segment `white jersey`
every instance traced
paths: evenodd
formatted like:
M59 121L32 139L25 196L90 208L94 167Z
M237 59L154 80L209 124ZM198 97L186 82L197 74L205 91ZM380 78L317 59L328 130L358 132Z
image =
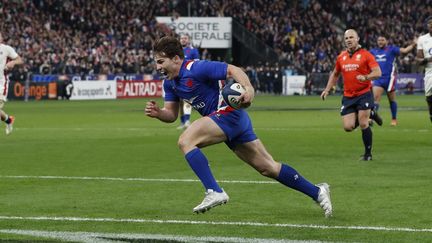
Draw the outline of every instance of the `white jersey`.
M3 44L0 44L0 99L2 100L6 100L9 82L4 69L5 69L6 63L10 60L17 59L18 55L14 49L11 46Z
M432 56L432 37L429 33L419 37L417 43L417 50L423 52L424 58L431 58ZM426 65L425 70L425 79L424 77L425 85L425 95L427 96L431 96L432 94L432 62L428 62Z

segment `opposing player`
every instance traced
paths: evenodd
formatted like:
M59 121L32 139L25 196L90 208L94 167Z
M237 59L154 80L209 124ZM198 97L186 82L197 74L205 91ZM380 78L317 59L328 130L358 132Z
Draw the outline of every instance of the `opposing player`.
M9 81L7 73L13 69L15 65L19 65L23 64L22 58L20 57L12 47L3 43L3 38L0 32L0 116L1 120L5 122L6 126L5 132L8 136L13 130L13 125L15 120L14 116L9 115L4 112L3 108L7 99Z
M361 160L368 161L372 160L372 131L369 125L369 116L381 126L383 122L376 112L370 113L374 103L371 91L371 80L378 79L381 75L381 70L373 55L359 45L359 38L357 32L352 29L347 29L344 35L344 39L347 49L338 56L336 62L335 67L330 76L325 90L321 93L321 98L325 100L333 86L335 85L341 73L343 77L344 87L344 92L342 101L341 112L344 130L347 132L351 132L359 125L362 131L362 138L365 150L364 154L361 156Z
M392 118L390 125L395 126L397 125L397 108L395 86L397 69L396 71L396 57L402 54L406 54L412 51L416 44L417 40L415 38L411 44L404 48L392 45L388 45L388 41L387 37L383 35L379 35L377 41L378 48L375 48L370 51L374 56L379 65L383 75L379 78L373 81L373 88L375 111L378 111L382 94L386 92L389 101Z
M199 50L191 46L190 41L189 35L185 34L182 34L180 38L180 42L183 48L184 56L185 60L195 60L200 59L199 56ZM192 106L188 103L184 101L180 101L180 117L181 123L179 127L176 128L181 129L185 129L189 127L190 125L190 118L192 110Z
M295 169L286 164L276 162L255 134L253 130L251 121L247 113L244 109L235 110L224 103L220 96L220 91L223 86L223 80L232 79L243 85L246 91L240 98L243 109L248 107L254 99L254 90L246 74L239 67L220 62L197 60L185 60L180 42L172 37L163 37L154 44L154 52L157 70L166 76L164 83L165 99L163 108L161 108L153 101L147 102L145 110L146 115L168 123L175 121L178 115L179 101L183 99L188 100L192 105L203 117L196 120L181 135L178 141L178 145L192 169L198 177L206 189L205 197L201 204L193 208L194 213L204 212L216 206L228 202L229 198L226 192L219 186L212 173L207 159L200 149L205 147L223 142L242 160L254 168L263 175L272 178L289 187L306 194L318 203L324 211L326 218L332 215L332 205L330 199L330 192L328 184L324 183L316 185L312 184L298 173Z
M429 16L426 21L428 30L428 33L419 37L417 45L417 50L416 61L422 65L425 65L425 72L424 83L426 100L428 105L429 111L429 116L432 123L432 16Z

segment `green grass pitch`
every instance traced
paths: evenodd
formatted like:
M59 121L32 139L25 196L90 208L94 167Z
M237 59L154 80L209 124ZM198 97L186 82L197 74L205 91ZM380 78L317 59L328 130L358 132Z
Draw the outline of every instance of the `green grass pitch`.
M1 124L0 145L0 239L7 241L62 241L56 237L15 234L4 230L17 230L53 232L85 232L135 234L151 234L194 237L235 237L246 241L255 239L340 241L347 242L432 242L432 195L431 191L432 173L432 127L423 96L399 96L399 126L391 127L387 100L383 97L380 112L385 121L383 127L374 126L373 162L357 161L363 151L360 130L344 133L339 113L340 97L330 96L324 103L318 96L304 97L287 97L257 96L252 107L248 109L258 136L275 159L289 164L314 183L328 182L331 186L334 215L331 219L324 219L322 210L310 198L276 183L239 183L235 181L272 182L235 157L224 144L209 147L202 150L208 157L215 176L230 196L230 203L196 216L191 209L203 200L203 188L198 181L181 181L180 179L196 179L176 144L180 131L176 130L178 123L166 124L145 116L143 110L147 99L101 101L70 101L8 102L5 107L6 111L16 116L15 131L7 137ZM110 180L106 178L139 178L142 180ZM177 179L171 181L145 179ZM193 118L199 118L195 111Z

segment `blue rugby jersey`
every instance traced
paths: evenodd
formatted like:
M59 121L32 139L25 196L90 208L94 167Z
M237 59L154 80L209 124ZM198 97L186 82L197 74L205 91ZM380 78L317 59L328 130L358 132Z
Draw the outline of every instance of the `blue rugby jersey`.
M200 59L198 49L188 46L186 47L184 47L183 50L185 58L185 60L193 60Z
M392 76L396 74L396 57L400 55L400 49L399 47L390 45L383 48L375 48L370 51L375 57L375 58L379 65L382 73L382 76L378 79L383 80L381 79L389 80Z
M227 107L220 95L220 91L224 84L227 74L227 70L228 64L222 62L199 60L194 61L190 60L184 60L181 67L178 77L173 80L164 80L165 101L173 101L177 102L183 100L188 103L203 116L206 116L218 110L223 107Z

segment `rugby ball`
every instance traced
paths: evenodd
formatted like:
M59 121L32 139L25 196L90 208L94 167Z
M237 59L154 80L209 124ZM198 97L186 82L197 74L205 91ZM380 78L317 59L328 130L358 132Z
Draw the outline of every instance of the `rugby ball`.
M240 109L241 103L239 98L245 91L244 87L240 84L235 82L230 82L232 83L227 83L222 90L222 97L226 104L235 109Z

